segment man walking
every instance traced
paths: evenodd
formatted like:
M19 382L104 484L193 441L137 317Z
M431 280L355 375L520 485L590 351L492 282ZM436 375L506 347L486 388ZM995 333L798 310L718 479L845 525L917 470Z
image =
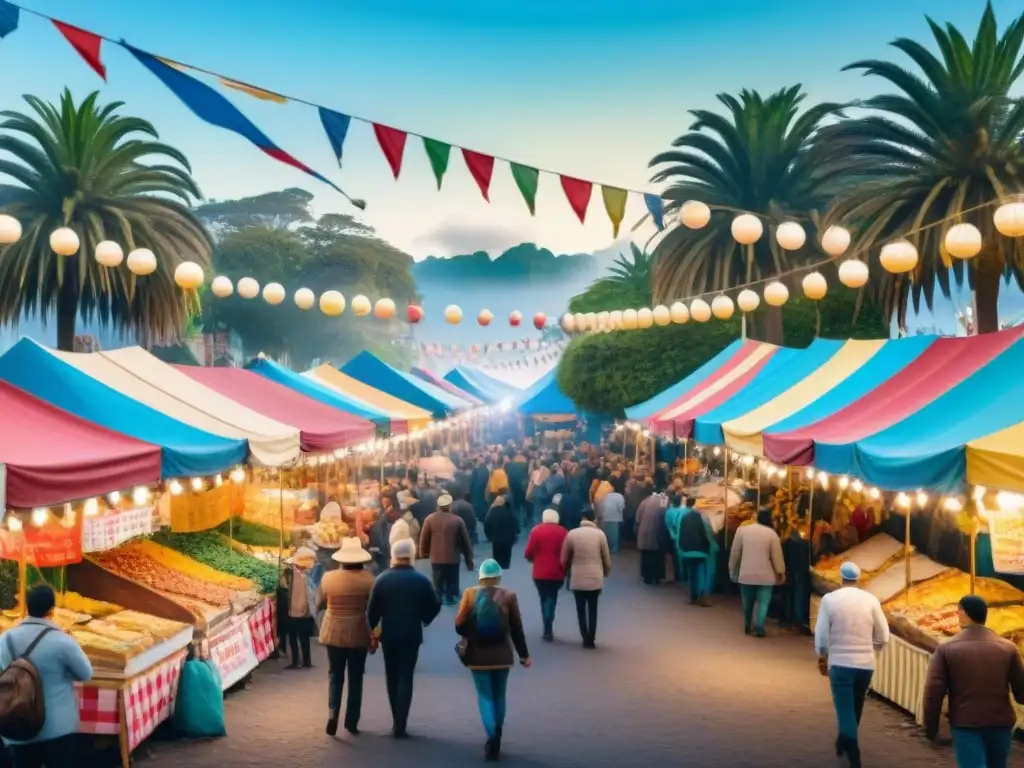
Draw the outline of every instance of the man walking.
M460 559L464 559L468 570L473 572L473 546L466 526L462 519L451 512L452 499L450 495L446 494L437 499L438 510L429 515L423 523L419 545L420 556L430 560L433 574L433 584L439 601L447 605L456 605L461 597L458 572Z
M857 587L861 569L851 561L847 561L839 568L843 587L822 597L815 629L815 646L820 670L829 677L838 730L835 746L837 755L849 757L851 768L862 768L857 734L865 699L875 668L875 653L887 643L890 635L888 623L877 597Z
M710 521L701 511L694 509L695 501L694 497L687 497L685 501L686 511L680 519L678 541L678 561L685 567L690 585L691 604L710 607L708 584L708 569L717 551L717 546Z
M563 570L569 572L570 586L575 598L578 622L584 648L596 649L597 607L604 581L611 569L611 558L607 539L603 531L595 524L593 510L586 510L583 515L580 527L568 532L562 547L561 562Z
M988 606L981 596L965 596L959 601L958 614L961 630L954 638L938 647L930 662L923 697L924 723L928 737L934 740L938 733L943 699L948 696L950 721L957 764L961 768L1006 768L1017 716L1009 700L1008 691L1017 703L1024 704L1024 664L1015 645L986 627Z
M461 518L465 524L470 535L471 543L475 546L478 542L478 523L475 510L467 497L467 493L456 489L454 494L448 494L454 496L454 501L451 507L451 512Z
M669 531L666 524L666 515L668 511L669 501L663 494L655 494L646 498L637 509L636 518L636 546L640 553L640 568L642 581L648 585L659 585L665 577L665 546ZM609 499L617 495L612 492L606 495L602 503L607 504Z
M755 633L758 638L766 637L764 626L775 585L784 581L785 569L780 538L772 526L772 509L764 508L758 511L757 523L740 527L736 533L729 559L729 570L732 580L740 585L744 616L744 628L747 635Z
M415 543L410 539L395 542L392 548L392 568L377 578L370 593L367 609L367 621L371 630L379 632L384 660L387 692L393 716L393 734L395 738L407 738L407 724L413 693L413 682L420 646L423 641L423 628L429 625L440 612L440 604L429 580L414 569Z
M620 548L621 530L624 517L625 501L623 494L613 488L610 492L606 493L599 503L598 513L601 520L601 527L606 536L611 553L618 553ZM662 513L662 524L664 518Z

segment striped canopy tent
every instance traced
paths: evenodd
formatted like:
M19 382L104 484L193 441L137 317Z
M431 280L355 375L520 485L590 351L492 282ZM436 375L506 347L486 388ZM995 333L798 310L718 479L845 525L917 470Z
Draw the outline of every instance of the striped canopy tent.
M418 367L412 367L411 374L451 394L464 400L473 406L477 407L485 405L486 401L469 392L464 390L441 377L424 368Z
M373 387L428 411L437 419L443 419L450 415L470 409L472 405L466 401L411 374L402 372L387 364L367 351L363 351L353 358L340 369L343 373Z
M967 483L1024 494L1024 421L967 442L966 456Z
M513 407L523 416L539 422L564 424L577 421L577 409L572 400L562 392L557 383L556 373L553 369L543 376L529 388L523 392Z
M499 403L505 400L513 400L521 394L522 390L498 379L475 367L464 364L451 369L443 378L457 387L476 396L480 399L491 404Z
M395 421L404 422L409 432L425 428L432 420L431 412L413 405L340 372L339 370L327 364L323 364L317 368L303 373L302 377L310 379L344 396L357 398L388 414Z

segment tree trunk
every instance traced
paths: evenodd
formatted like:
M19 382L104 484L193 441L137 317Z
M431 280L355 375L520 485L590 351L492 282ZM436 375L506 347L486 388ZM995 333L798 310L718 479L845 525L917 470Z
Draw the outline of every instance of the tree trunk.
M979 334L999 331L998 304L998 299L1002 274L995 264L987 269L982 267L987 262L982 255L978 257L978 267L975 271L974 279L975 297L976 327Z
M781 307L767 306L765 314L765 341L771 344L782 345L783 341L783 326L782 311Z
M77 317L79 306L79 299L77 265L77 255L65 259L63 280L59 289L57 304L57 349L61 351L73 352Z

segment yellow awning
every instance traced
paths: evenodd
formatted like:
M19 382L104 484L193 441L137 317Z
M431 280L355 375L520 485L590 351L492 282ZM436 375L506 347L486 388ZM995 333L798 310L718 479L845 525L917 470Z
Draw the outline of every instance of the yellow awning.
M390 418L406 422L409 430L426 427L432 420L432 413L415 406L348 376L330 365L325 364L302 374L322 384L359 399L387 413Z
M966 447L966 478L969 484L981 485L995 489L1024 493L1024 422L969 442Z
M769 402L733 420L723 423L722 428L727 446L736 451L757 456L763 456L762 432L771 426L797 412L830 391L868 362L885 344L885 340L850 340L845 343L822 367Z
M658 421L671 421L678 415L682 414L699 405L747 374L768 356L778 349L775 345L762 343L738 365L716 381L693 396L674 407L669 411L658 417Z

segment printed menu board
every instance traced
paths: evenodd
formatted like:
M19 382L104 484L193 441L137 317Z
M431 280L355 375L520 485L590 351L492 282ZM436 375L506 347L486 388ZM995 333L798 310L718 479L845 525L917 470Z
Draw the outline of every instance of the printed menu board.
M1017 510L1002 510L989 513L989 522L994 570L999 573L1014 574L1024 574L1024 512Z

